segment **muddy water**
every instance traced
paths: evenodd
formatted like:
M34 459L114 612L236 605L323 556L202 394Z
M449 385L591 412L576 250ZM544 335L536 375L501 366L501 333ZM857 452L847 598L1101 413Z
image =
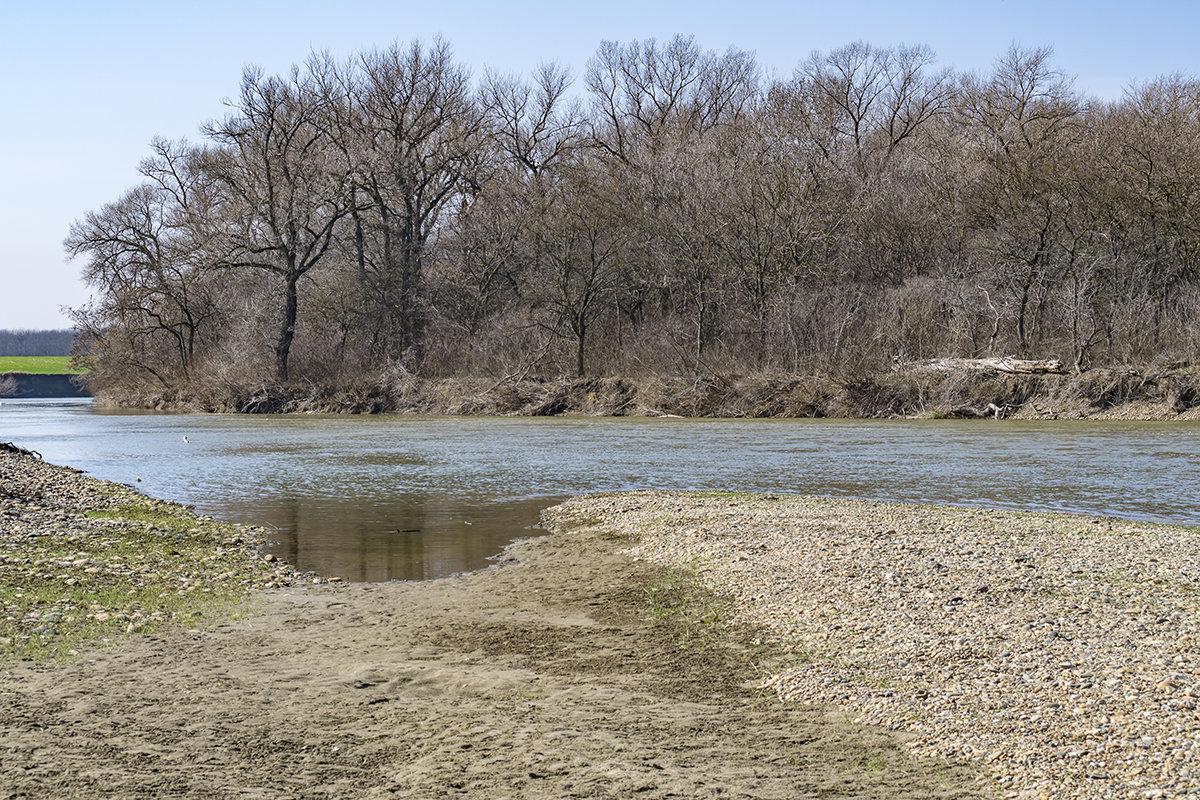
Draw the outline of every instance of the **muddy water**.
M275 529L273 551L301 567L354 580L420 579L479 569L509 540L532 532L540 510L560 498L584 492L652 488L776 491L1101 514L1200 525L1200 423L754 420L222 416L102 412L86 401L5 401L0 407L0 439L39 451L49 460L78 467L98 477L134 485L151 495L194 504L205 513Z

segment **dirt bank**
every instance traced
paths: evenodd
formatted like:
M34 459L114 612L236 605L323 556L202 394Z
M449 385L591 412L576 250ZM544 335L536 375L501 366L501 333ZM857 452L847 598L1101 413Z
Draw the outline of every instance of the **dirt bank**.
M1155 370L1100 369L1078 374L1013 375L978 371L942 371L914 368L852 378L774 373L736 375L621 377L544 380L506 380L458 378L431 380L400 372L329 384L307 382L292 386L194 386L168 394L95 386L98 402L105 405L227 413L369 413L392 412L461 415L548 415L729 417L838 418L958 417L979 418L1200 420L1200 374L1192 367Z
M39 398L88 397L88 392L82 387L83 376L72 374L40 374L20 372L0 373L0 398Z
M0 673L0 798L217 798L550 797L957 798L976 796L973 772L902 753L897 735L851 723L835 707L786 704L749 686L771 669L773 651L754 645L749 633L717 624L723 609L678 573L623 556L630 540L563 518L553 534L512 546L506 567L435 582L292 587L263 593L249 616L208 630L171 629L86 654L63 666L8 664Z

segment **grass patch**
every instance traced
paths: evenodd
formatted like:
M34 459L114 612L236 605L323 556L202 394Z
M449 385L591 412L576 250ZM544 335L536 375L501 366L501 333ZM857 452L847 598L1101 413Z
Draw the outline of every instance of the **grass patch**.
M0 357L0 373L11 372L19 372L35 374L81 374L86 371L72 366L72 359L68 356L35 357L31 356L21 357L9 356L11 357Z
M717 596L699 581L694 571L683 568L665 569L658 578L643 589L650 622L669 624L677 627L680 646L684 648L710 646L722 638L720 631L730 617L731 604L727 599Z
M640 605L640 617L647 625L648 641L657 641L657 652L672 652L682 676L706 685L705 691L720 685L750 693L756 703L764 699L774 703L774 689L751 688L751 684L779 671L794 659L755 625L733 621L734 604L732 600L714 592L701 581L693 567L659 567L646 576L640 587L640 604L634 597L635 609Z
M783 501L785 497L772 493L760 493L741 491L706 490L708 491L697 491L688 493L693 497L703 499L713 499L747 501Z
M36 524L0 534L0 660L61 660L75 655L85 646L152 632L164 626L195 628L238 615L257 589L290 583L290 569L259 557L254 543L243 541L241 528L198 516L187 509L130 493L113 496L109 506L75 514L73 519Z
M860 754L855 760L855 766L865 774L873 776L877 776L884 772L896 758L893 751L880 748L873 748Z

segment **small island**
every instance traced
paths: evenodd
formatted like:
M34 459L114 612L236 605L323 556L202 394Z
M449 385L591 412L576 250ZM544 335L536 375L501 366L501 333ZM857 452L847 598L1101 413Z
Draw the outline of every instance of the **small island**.
M90 391L104 404L210 411L669 414L695 416L977 417L1194 419L1199 405L1200 224L1196 212L1200 82L1177 73L1132 84L1121 99L1105 103L1081 93L1047 47L1010 47L983 73L946 69L930 47L862 42L797 56L794 72L774 74L748 49L709 50L689 35L668 39L600 43L582 75L548 62L527 77L469 72L447 41L396 43L341 59L317 52L283 75L248 67L224 117L204 124L201 143L157 138L140 169L143 182L75 222L65 243L97 299L74 313ZM1034 377L932 366L950 361L1058 363Z

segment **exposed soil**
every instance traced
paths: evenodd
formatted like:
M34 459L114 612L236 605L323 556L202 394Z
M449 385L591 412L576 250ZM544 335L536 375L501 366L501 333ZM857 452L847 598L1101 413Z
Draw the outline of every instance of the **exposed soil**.
M544 416L566 414L598 416L636 416L828 418L956 417L973 418L1200 420L1200 375L1193 366L1154 369L1098 369L1078 374L1017 375L973 370L940 371L917 367L853 378L775 373L737 375L620 377L498 381L488 378L424 379L405 372L386 373L325 385L308 382L292 386L186 387L172 394L144 393L119 387L94 386L99 403L106 405L228 413L365 413L398 412L434 414Z
M769 669L750 632L715 623L711 607L673 573L619 555L629 540L587 529L563 531L512 546L508 565L466 576L429 582L287 588L265 593L251 616L206 631L179 631L138 638L59 666L12 665L0 673L0 798L221 798L546 797L957 798L977 796L970 769L907 757L892 733L851 723L833 707L786 704L748 687Z
M85 397L89 394L82 388L83 377L76 374L46 373L6 372L0 374L0 398L42 398Z

